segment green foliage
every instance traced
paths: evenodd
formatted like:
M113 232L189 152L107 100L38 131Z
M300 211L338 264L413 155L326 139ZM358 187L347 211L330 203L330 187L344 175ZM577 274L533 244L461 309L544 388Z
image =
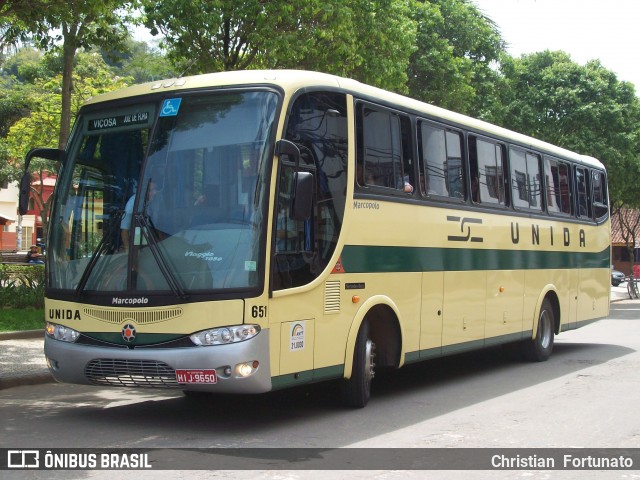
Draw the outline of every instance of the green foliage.
M482 118L492 109L496 100L494 93L498 77L494 68L504 51L504 44L496 25L482 14L470 0L430 0L432 1L415 1L412 15L418 26L415 50L411 56L408 71L408 84L410 95L415 98L463 113Z
M406 90L406 68L415 37L415 23L410 17L410 0L356 0L350 3L339 0L296 0L288 2L260 2L253 0L226 0L203 3L199 0L186 0L179 2L168 0L143 0L147 27L164 35L163 45L167 49L169 58L177 64L189 65L191 73L260 68L301 68L345 75L385 88L402 91Z
M80 2L70 2L63 0L35 0L28 2L13 0L7 0L8 7L5 7L10 14L10 20L6 29L7 21L0 20L0 30L5 30L5 41L12 41L19 38L25 39L30 35L37 46L46 51L62 53L62 89L60 123L58 147L63 148L69 136L71 121L71 96L74 59L79 49L88 49L95 46L102 46L112 48L124 48L125 40L128 36L126 23L132 19L128 13L137 7L137 0L87 0Z
M52 77L39 78L29 87L24 86L24 91L28 93L31 112L13 124L9 131L6 140L9 158L18 159L18 164L29 149L35 146L44 147L56 147L58 142L59 126L61 111L62 89L62 75L58 74ZM73 78L72 107L72 120L76 115L81 105L90 98L96 95L127 86L133 79L114 76L105 64L100 55L92 53L82 53L77 56L77 60ZM33 167L35 171L40 168L51 170L51 163L34 160Z
M44 316L44 309L39 309L27 308L23 309L9 308L0 309L0 332L10 332L28 330L34 330L43 329L45 325Z
M45 270L44 265L22 265L0 264L0 304L5 307L22 308L32 307L35 308L43 308L44 304L44 280Z
M159 49L151 47L146 43L128 39L126 51L111 49L100 51L103 59L116 75L123 77L131 77L134 83L140 83L169 78L176 76L179 73Z
M23 174L23 158L32 147L58 147L62 96L62 75L58 74L52 77L39 78L31 85L22 86L31 112L13 123L5 139L0 139L0 177L16 180ZM74 120L83 103L93 96L127 86L131 78L114 76L98 53L80 53L76 58L77 63L73 75L73 90L71 98L71 113ZM46 160L34 158L30 165L30 172L37 172L36 179L45 178L45 172L55 171L56 165ZM49 205L43 200L44 189L32 189L32 195L36 198L42 213L43 227L46 231Z
M29 88L12 77L0 77L0 137L5 137L13 123L28 114L33 107L30 96Z

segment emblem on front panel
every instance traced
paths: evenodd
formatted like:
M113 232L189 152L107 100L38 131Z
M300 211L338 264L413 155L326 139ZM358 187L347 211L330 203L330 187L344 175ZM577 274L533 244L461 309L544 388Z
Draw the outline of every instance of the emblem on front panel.
M123 327L121 332L123 340L128 343L130 343L134 341L136 337L136 329L134 325L130 323L126 323Z

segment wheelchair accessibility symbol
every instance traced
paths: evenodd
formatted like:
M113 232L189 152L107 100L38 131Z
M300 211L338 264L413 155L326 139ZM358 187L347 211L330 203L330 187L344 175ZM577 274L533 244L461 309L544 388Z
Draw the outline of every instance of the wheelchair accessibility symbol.
M163 102L160 114L160 118L161 117L177 116L181 102L181 98L174 98L172 99L167 99Z

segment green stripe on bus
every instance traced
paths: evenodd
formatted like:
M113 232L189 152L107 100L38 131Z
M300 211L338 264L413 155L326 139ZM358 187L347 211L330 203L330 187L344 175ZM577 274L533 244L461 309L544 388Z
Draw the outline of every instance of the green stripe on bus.
M299 372L292 374L288 374L272 377L272 390L277 390L297 385L300 385L313 382L342 378L344 373L344 365L338 365L334 366L326 367Z
M610 251L608 247L600 252L573 252L530 250L466 249L418 247L370 246L348 245L344 247L341 258L345 273L423 272L448 271L508 270L557 269L584 268L610 268Z

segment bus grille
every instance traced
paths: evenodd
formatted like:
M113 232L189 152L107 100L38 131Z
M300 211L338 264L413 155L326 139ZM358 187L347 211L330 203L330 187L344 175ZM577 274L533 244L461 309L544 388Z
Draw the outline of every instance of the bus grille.
M89 382L96 385L101 385L131 387L170 388L180 388L175 377L175 370L165 363L151 360L130 360L108 359L94 359L88 363L85 369L85 375Z
M130 320L142 325L162 322L180 317L184 311L180 308L150 310L116 310L92 308L84 308L84 314L100 321L115 324L120 324L126 320Z

